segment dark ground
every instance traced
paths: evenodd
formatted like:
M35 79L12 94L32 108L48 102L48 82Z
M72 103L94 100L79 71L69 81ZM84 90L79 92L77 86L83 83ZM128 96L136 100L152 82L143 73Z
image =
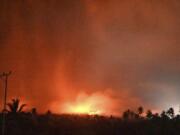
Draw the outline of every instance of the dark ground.
M95 115L94 116L84 115L57 115L49 113L43 115L39 115L35 113L8 113L6 116L6 135L180 135L180 119L179 115L171 117L167 115L159 115L155 114L147 117L142 117L137 115L137 117L133 117L133 115L124 115L123 118L107 117ZM2 127L2 113L1 116L1 125Z

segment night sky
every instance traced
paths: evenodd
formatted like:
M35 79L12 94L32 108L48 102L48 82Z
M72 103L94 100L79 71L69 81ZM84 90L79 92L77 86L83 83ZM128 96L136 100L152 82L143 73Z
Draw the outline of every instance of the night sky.
M43 112L49 109L58 113L65 112L67 104L78 102L93 102L97 108L104 107L107 113L117 114L128 108L135 108L141 105L152 110L161 110L169 107L173 107L177 110L180 103L180 0L14 0L10 1L6 0L1 0L0 5L0 72L12 70L12 74L9 79L8 99L15 97L19 98L24 102L28 104L27 108L37 107L38 111ZM2 99L3 86L0 82L0 98Z

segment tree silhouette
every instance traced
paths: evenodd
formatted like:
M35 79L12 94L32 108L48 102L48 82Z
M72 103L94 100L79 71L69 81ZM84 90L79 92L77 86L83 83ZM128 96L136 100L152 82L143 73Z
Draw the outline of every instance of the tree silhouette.
M148 119L152 119L153 118L153 114L151 110L148 110L146 114L146 116Z
M169 118L166 112L164 111L162 111L161 116L162 120L168 120Z
M139 107L138 108L138 115L141 116L143 114L144 110L142 106L141 106Z
M129 110L125 110L127 111L123 112L122 118L123 116L123 119L128 120L134 120L139 118L139 115L137 114L133 111L128 109Z
M23 112L23 108L27 105L25 104L20 105L20 100L18 99L12 99L12 102L7 104L8 108L8 112L12 114L15 114Z
M31 112L33 115L37 115L37 109L36 108L32 108Z
M124 112L123 113L122 117L124 117L122 118L126 120L129 119L130 114L130 110L129 109Z
M167 111L163 111L161 115L154 113L149 109L146 113L146 117L141 116L140 119L138 116L143 113L143 109L139 107L135 112L129 109L123 113L123 118L116 117L110 116L112 117L97 115L82 115L60 114L54 114L49 110L43 114L38 114L36 108L32 108L31 112L17 113L22 112L23 108L24 108L25 104L21 105L20 104L18 99L14 99L9 105L9 109L10 111L19 115L7 115L6 127L8 131L6 135L24 135L22 134L29 135L52 135L52 134L71 135L112 135L122 134L129 135L179 135L180 131L180 115L175 115L173 109L168 109ZM171 120L170 116L174 116ZM0 125L1 128L1 122ZM1 116L0 119L1 121Z
M169 108L166 113L171 119L174 118L174 109L173 108Z

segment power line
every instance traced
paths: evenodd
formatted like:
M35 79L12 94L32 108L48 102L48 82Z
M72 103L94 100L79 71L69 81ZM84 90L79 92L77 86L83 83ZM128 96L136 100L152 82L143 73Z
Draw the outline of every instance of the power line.
M8 77L10 76L11 72L12 71L5 73L4 71L0 76L1 80L2 79L4 83L4 102L3 111L1 112L3 112L2 127L2 135L5 135L5 131L6 119L6 114L7 108L6 110L7 98L7 90L8 86L7 88L8 84Z

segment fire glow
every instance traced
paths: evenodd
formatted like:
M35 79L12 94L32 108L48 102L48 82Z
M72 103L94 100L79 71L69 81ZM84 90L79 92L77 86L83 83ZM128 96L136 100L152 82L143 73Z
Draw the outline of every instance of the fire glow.
M80 114L97 115L104 115L108 114L108 111L106 110L111 110L112 105L112 101L111 101L110 97L107 96L99 93L94 93L96 94L89 95L85 93L82 93L78 95L74 102L73 101L65 103L63 109L64 107L64 113L75 114ZM110 111L109 114L111 113Z
M80 114L87 114L92 115L97 114L101 114L101 112L102 111L98 110L99 109L92 106L90 106L92 105L87 103L83 104L84 103L80 104L82 103L75 105L76 106L71 106L71 105L68 107L69 113Z

